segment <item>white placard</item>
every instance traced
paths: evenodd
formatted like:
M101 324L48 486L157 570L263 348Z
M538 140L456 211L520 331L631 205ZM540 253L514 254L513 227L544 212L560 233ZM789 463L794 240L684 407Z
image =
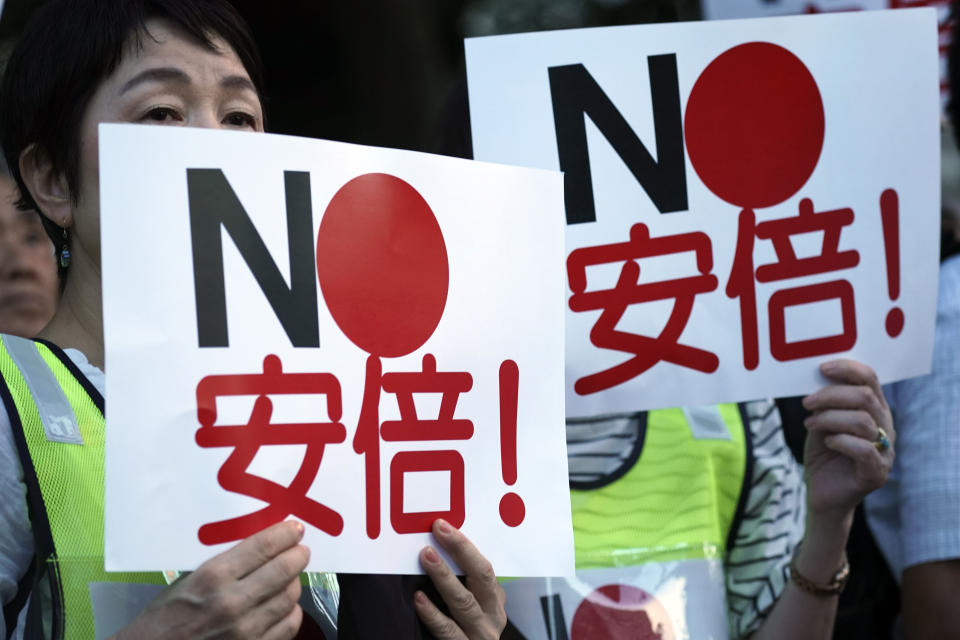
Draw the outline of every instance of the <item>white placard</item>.
M950 17L951 11L951 0L701 0L702 11L704 19L734 19L839 12L897 9L906 9L928 7L935 9L938 15L938 33L940 45L940 73L941 105L945 115L949 98L948 53L953 30L953 22Z
M564 432L563 375L563 230L551 222L563 208L561 174L284 136L132 125L103 125L100 129L101 222L107 379L106 566L108 570L192 569L239 538L279 519L293 517L306 523L311 570L371 573L418 573L418 551L431 541L428 525L438 515L460 525L502 575L567 575L574 569ZM516 428L511 430L510 407L516 407Z
M474 155L476 159L565 171L567 223L567 413L572 416L802 394L825 384L816 366L829 359L848 355L872 365L884 382L929 371L936 293L939 226L939 136L936 11L928 9L575 30L469 39L466 51ZM884 227L881 209L895 227Z

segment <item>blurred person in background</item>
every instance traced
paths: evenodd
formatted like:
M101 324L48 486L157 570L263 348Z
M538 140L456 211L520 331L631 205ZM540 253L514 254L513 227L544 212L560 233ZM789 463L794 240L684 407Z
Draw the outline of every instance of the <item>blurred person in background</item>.
M960 591L960 407L960 204L958 186L960 171L956 148L949 144L944 162L945 183L937 312L932 371L927 375L887 385L885 390L899 435L898 455L886 486L866 498L867 520L877 542L901 588L901 627L894 635L909 640L960 640L960 609L957 595ZM951 79L953 86L960 86L960 65L956 64L957 51L951 52ZM952 120L956 123L960 107L953 98L950 109Z
M886 385L885 390L899 435L898 454L887 485L866 499L867 522L901 589L901 626L894 635L909 640L960 640L960 504L960 157L957 150L957 127L960 123L960 41L954 38L950 46L948 64L951 94L947 108L949 119L942 132L942 174L943 196L939 283L932 369L931 374ZM951 6L954 25L960 12L960 1Z
M773 400L567 418L566 433L577 576L511 579L504 581L508 622L502 640L530 640L724 638L762 640L849 638L834 631L841 594L853 572L845 551L857 508L864 496L883 484L893 463L896 434L876 373L867 365L847 358L822 364L825 387L797 401L807 414L797 421L807 464L801 468L785 443L780 413ZM473 158L466 86L463 82L451 96L438 126L437 152L458 157ZM670 610L656 599L670 599Z
M0 332L25 337L36 337L55 312L58 294L57 259L54 254L54 248L43 227L39 216L35 211L19 209L16 204L20 197L15 182L10 176L5 162L0 161Z

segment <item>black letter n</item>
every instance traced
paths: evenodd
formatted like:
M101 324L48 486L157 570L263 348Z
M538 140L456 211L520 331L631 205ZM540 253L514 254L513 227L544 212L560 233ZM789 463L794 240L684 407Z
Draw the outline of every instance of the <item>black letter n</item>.
M548 70L557 140L560 168L564 172L567 225L596 221L590 163L587 144L585 115L589 117L627 166L661 213L687 210L687 197L681 111L675 54L649 56L648 65L656 141L657 160L655 160L614 105L582 64L552 67Z
M309 174L305 172L284 172L288 242L290 261L290 287L286 282L233 190L220 169L187 169L187 174L199 347L226 347L228 342L221 226L227 231L260 287L294 347L319 347L316 281L316 273L313 257L313 229Z

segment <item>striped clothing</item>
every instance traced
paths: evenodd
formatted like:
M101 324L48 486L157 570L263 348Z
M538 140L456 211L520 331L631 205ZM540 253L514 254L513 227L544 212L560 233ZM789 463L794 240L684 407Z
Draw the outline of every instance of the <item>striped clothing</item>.
M732 637L743 637L754 631L783 591L788 579L788 566L794 549L803 537L805 520L805 488L802 471L785 442L779 413L772 399L747 403L746 407L752 439L755 461L746 510L726 559L727 600Z
M786 586L788 565L794 548L803 536L805 513L805 491L801 469L787 446L782 432L780 416L772 399L745 403L754 461L746 507L725 561L726 594L729 626L734 639L754 632ZM643 447L643 433L636 413L567 420L568 461L571 484L575 487L587 487L632 466L637 460Z

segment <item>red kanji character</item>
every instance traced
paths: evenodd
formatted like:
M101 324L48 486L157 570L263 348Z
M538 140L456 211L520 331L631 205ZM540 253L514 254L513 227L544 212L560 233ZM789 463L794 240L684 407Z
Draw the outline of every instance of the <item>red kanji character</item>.
M740 214L735 256L725 293L732 298L740 298L744 366L751 370L758 366L759 356L755 282L770 282L808 275L831 272L854 267L860 262L857 250L839 251L839 241L842 228L853 223L854 212L848 208L815 213L811 199L804 199L799 203L799 216L768 221L756 225L753 210L745 209ZM782 361L841 351L851 348L856 340L856 328L853 287L845 279L776 291L769 300L770 340L772 356ZM842 334L792 342L786 342L785 311L786 307L839 298L841 303L843 330ZM819 255L805 258L797 258L790 236L817 231L823 232L823 241ZM754 275L753 250L755 237L772 241L777 257L777 262L758 267Z
M397 453L391 461L390 470L390 506L391 522L395 531L399 534L429 532L434 519L443 518L456 527L460 527L465 519L465 497L464 464L462 456L455 450L435 450L433 451L409 451ZM405 473L423 471L446 471L450 473L450 508L445 511L417 512L405 513L403 504Z
M357 431L354 440L354 450L365 455L365 467L367 503L367 533L370 538L378 537L380 530L380 477L379 446L381 435L384 441L467 440L474 434L471 420L455 419L454 415L459 395L472 387L472 376L467 372L437 372L435 356L426 353L423 358L422 372L383 373L379 358L372 356L368 357L364 397ZM398 533L428 532L434 519L443 517L459 528L465 518L465 503L463 459L457 451L418 451L398 453L391 462L391 524ZM449 471L451 475L450 492L450 507L448 511L403 513L403 474L414 471ZM441 393L441 404L437 420L418 417L413 393ZM381 390L397 395L401 420L379 422L379 403Z
M583 396L616 386L646 371L659 362L666 361L703 372L714 372L720 364L717 356L711 352L678 343L679 339L689 319L696 295L717 289L717 278L710 273L713 267L712 250L709 237L705 233L696 232L651 238L646 224L636 224L631 228L628 242L577 249L570 254L567 263L569 285L573 293L568 304L573 312L603 310L590 333L591 343L600 348L617 350L632 354L630 359L609 369L583 377L575 383L575 391ZM631 304L669 299L675 300L670 317L659 336L652 337L624 332L615 328ZM640 284L639 279L641 270L636 259L682 253L691 251L695 254L699 275ZM586 267L617 262L624 262L615 288L587 293Z
M203 525L197 534L201 542L210 545L242 539L292 514L331 535L339 535L344 527L342 517L335 511L307 497L321 463L325 445L345 441L346 429L339 421L342 414L341 388L335 375L323 373L283 373L279 357L269 354L264 360L262 374L214 375L203 378L197 386L198 419L201 425L196 434L196 443L202 447L235 447L218 473L218 480L223 489L263 500L268 506L258 511L239 517ZM246 471L262 445L306 444L304 459L292 483L286 487ZM292 424L271 424L272 404L267 395L325 395L330 421ZM226 396L257 396L248 424L213 426L217 418L216 398Z

